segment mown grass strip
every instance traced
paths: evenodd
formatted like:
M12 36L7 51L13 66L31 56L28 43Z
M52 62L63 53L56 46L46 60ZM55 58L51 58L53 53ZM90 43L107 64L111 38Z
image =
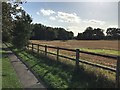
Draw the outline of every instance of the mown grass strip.
M102 54L115 55L119 55L120 57L120 51L116 50L112 50L100 49L94 49L84 48L80 48L80 50L85 51L97 53Z
M19 79L18 78L16 73L10 62L9 57L8 59L7 55L4 55L8 53L7 52L3 50L2 53L2 57L3 55L2 60L2 86L3 90L5 88L22 88L22 84L21 84Z

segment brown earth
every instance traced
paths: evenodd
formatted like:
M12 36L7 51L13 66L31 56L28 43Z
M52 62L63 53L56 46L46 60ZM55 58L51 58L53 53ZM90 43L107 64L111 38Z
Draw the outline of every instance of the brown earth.
M110 49L114 50L118 50L119 49L118 46L119 41L115 40L111 41L113 40L110 41L106 40L97 40L99 41L95 40L97 41L93 40L95 41L91 40L92 41L80 40L81 41L77 40L61 41L45 41L31 40L30 42L38 44L42 44L52 46L62 47L66 48L70 48L74 49L77 48L84 48L99 49L103 49L112 50ZM91 55L83 54L84 53L80 54L80 58L85 60L100 64L107 65L105 66L115 67L116 65L116 60L112 59L105 58L100 56ZM65 50L60 50L60 54L67 56L69 56L75 58L75 54L74 52L64 51ZM48 51L56 52L56 50L54 49L48 49ZM44 48L40 48L43 50L44 50Z
M118 40L89 40L91 41L85 40L75 40L61 41L57 40L59 41L50 41L36 40L31 40L29 41L35 43L39 44L43 44L55 46L67 48L74 48L72 49L77 48L84 48L99 49L106 49L111 50L109 49L118 50L119 42Z

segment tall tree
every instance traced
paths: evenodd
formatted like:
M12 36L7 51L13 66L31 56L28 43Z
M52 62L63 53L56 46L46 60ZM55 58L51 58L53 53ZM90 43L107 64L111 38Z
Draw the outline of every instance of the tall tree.
M20 0L4 0L6 1L2 2L2 39L4 42L8 42L9 40L9 43L12 39L12 35L11 34L15 25L14 22L14 17L17 13L18 15L19 10L15 8L18 7L21 2L22 4L22 1ZM10 2L7 2L8 1Z
M11 10L12 12L12 7L10 3L2 2L2 38L3 42L11 41L12 36L11 35L12 30L14 25L12 19L11 12L12 14Z
M99 40L104 39L104 35L105 36L103 32L105 30L98 28L96 29L94 29L93 32L93 39L95 40Z
M74 35L75 34L71 31L69 32L68 33L68 38L69 40L73 39Z
M107 32L106 30L107 36L105 36L109 39L120 39L120 28L107 28Z
M99 40L104 39L104 35L105 36L103 32L104 30L99 28L95 29L94 29L91 27L87 27L85 31L82 33L78 33L77 38L79 40Z
M78 40L84 40L85 39L83 33L78 33L77 37L75 38Z
M31 31L32 31L31 24L32 20L30 16L23 10L21 10L21 15L16 15L15 25L13 33L13 38L12 42L14 46L21 49L27 44L29 39L30 39Z
M57 32L58 32L58 39L61 40L68 40L68 35L67 31L63 28L59 28Z
M83 33L84 39L89 40L93 39L93 28L91 27L87 27L85 31Z
M23 3L23 2L20 1L22 0L9 0L9 2L2 2L2 13L3 11L2 16L2 37L3 41L12 41L13 45L18 48L23 48L26 44L29 39L31 31L31 24L32 20L30 16L23 10L21 9L23 8L19 8L19 5Z

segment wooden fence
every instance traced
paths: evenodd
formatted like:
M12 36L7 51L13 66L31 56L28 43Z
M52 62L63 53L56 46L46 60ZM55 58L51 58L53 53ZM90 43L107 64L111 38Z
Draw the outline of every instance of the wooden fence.
M120 89L120 77L119 79L120 73L120 56L114 56L99 54L93 53L91 52L81 51L78 49L74 50L76 49L70 49L58 47L43 45L38 44L30 43L27 45L27 49L30 49L30 47L32 51L36 50L39 54L39 51L43 51L46 57L48 53L49 54L55 55L57 60L59 60L59 57L66 58L70 60L72 60L76 62L76 68L79 68L79 63L83 63L89 65L100 68L111 71L116 73L116 86L114 87L118 88L119 87ZM80 59L80 53L82 53L90 55L94 55L103 57L117 60L116 67L117 68L112 68L107 66L98 64L83 60ZM62 55L59 54L60 50L70 51L71 52L75 52L76 54L76 58L73 58ZM48 52L48 48L56 49L57 52L56 53L50 52ZM43 47L44 49L45 50L40 50L39 46L40 47ZM36 47L38 48L35 48Z

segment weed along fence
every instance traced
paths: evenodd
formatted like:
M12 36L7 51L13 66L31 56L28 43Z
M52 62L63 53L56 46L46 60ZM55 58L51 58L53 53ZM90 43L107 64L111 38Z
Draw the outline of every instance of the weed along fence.
M55 55L57 60L59 60L59 57L65 58L76 62L76 68L80 67L79 66L79 63L82 63L96 67L101 68L105 70L108 70L116 73L116 87L119 87L120 89L120 77L119 79L120 73L120 56L114 56L99 54L93 53L91 52L81 51L78 49L74 50L76 49L70 49L58 47L43 45L38 44L30 43L27 45L27 49L30 50L35 51L39 53L40 51L44 52L44 54L46 57L48 53L49 54ZM81 60L80 55L81 53L88 54L88 55L92 55L99 56L111 59L115 59L117 61L116 66L117 67L113 68L107 66L94 63L90 62L91 61ZM66 50L64 51L74 52L76 54L75 57L76 58L72 58L64 55L60 55L60 50ZM48 49L51 49L49 48L57 50L56 51L56 53L51 52L50 53ZM42 51L40 48L40 47L44 48Z

